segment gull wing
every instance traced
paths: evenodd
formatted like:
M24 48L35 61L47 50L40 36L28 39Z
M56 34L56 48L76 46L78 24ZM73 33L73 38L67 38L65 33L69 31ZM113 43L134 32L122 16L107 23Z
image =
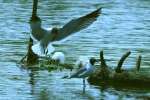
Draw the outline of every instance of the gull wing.
M72 74L69 78L78 78L80 75L81 74L85 72L87 70L86 67L83 67L79 69L76 73Z
M59 41L59 40L63 39L68 36L85 28L86 28L91 25L94 21L96 21L101 12L101 8L98 9L86 15L76 19L74 19L69 22L61 28L60 28L58 32L59 32L59 33L55 39L55 41Z

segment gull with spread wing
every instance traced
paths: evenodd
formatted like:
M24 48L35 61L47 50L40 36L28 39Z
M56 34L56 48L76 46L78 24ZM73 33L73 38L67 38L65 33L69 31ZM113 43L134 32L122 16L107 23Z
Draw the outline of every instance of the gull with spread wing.
M36 15L31 17L30 23L31 31L32 31L31 33L31 37L33 40L37 40L38 42L38 43L32 46L32 48L33 52L39 55L51 54L55 49L52 45L52 43L56 41L60 41L66 38L67 37L72 35L72 34L77 32L83 29L88 27L90 25L95 21L96 21L101 12L101 8L98 9L84 16L74 19L73 19L66 24L61 28L57 28L55 27L49 30L43 28L42 26L42 22L40 18ZM33 9L37 9L37 3L33 3L36 5L33 5ZM38 0L33 0L36 1Z

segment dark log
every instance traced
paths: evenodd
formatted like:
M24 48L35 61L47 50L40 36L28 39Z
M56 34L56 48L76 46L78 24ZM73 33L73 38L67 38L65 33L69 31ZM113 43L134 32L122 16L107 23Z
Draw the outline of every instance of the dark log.
M103 57L103 51L100 52L101 61L102 61L100 66L101 67L97 69L95 73L88 78L88 81L90 84L103 86L107 87L111 86L109 87L119 88L123 88L140 89L146 89L150 90L150 78L149 73L144 72L143 73L141 69L139 72L135 73L135 71L133 70L125 70L118 73L116 73L116 69L113 69L106 65L106 62L103 61L105 61ZM125 59L129 56L130 52L129 50L128 52L123 55L118 64L117 67L121 69L121 67ZM139 56L136 64L137 70L139 70L141 62L141 56Z
M38 61L38 57L39 59L38 55L35 54L32 50L33 41L31 37L29 40L28 46L27 59L27 65L31 65L37 63Z
M24 65L28 65L26 66L31 65L38 63L38 59L39 59L38 55L35 54L32 50L33 41L32 38L30 38L28 44L27 54L21 59L19 63L23 64Z
M115 70L117 73L121 73L122 72L121 68L123 64L123 63L125 60L131 53L129 50L128 52L127 52L123 55L119 61L117 66Z

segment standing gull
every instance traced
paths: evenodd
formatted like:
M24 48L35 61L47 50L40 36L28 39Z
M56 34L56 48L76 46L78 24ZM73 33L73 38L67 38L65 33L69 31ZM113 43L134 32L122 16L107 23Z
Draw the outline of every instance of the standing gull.
M67 79L74 78L83 78L83 92L85 92L85 88L86 86L85 82L85 78L89 77L92 73L93 75L94 70L94 66L95 62L98 62L99 60L94 58L90 58L89 60L90 61L85 64L84 63L82 64L83 63L79 64L84 66L81 66L81 67L78 71L73 74L69 76L65 76L62 78L69 78Z
M31 18L30 22L31 32L32 30L31 34L31 38L34 40L40 41L38 43L32 46L32 49L34 53L40 55L51 54L55 49L52 45L53 42L62 40L71 35L74 33L75 33L83 29L88 27L90 25L95 21L96 21L101 12L101 8L98 9L84 16L74 19L73 19L66 24L61 28L57 28L55 27L50 30L44 29L42 26L42 22L40 18L36 15ZM36 5L34 5L33 9L37 9L37 4L39 3L34 3ZM34 0L34 2L36 1L37 2L37 0Z

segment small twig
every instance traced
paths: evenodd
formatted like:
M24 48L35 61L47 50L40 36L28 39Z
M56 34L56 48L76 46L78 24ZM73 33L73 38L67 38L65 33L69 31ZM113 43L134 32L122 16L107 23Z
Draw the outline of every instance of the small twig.
M25 60L27 56L27 53L19 62L19 63L23 63Z
M101 64L99 65L101 66L100 69L101 67L99 74L99 75L103 80L107 80L109 78L109 74L110 74L109 70L104 58L103 54L103 50L101 50L100 53L100 60Z
M142 57L143 56L139 55L136 62L136 68L138 72L140 69L141 61Z
M107 65L104 58L103 54L103 50L100 51L100 57L101 65L102 69L103 67L107 67Z
M125 60L131 53L129 50L128 52L127 52L123 55L119 61L117 66L115 70L118 74L119 73L121 72L121 68L123 64L123 63Z

